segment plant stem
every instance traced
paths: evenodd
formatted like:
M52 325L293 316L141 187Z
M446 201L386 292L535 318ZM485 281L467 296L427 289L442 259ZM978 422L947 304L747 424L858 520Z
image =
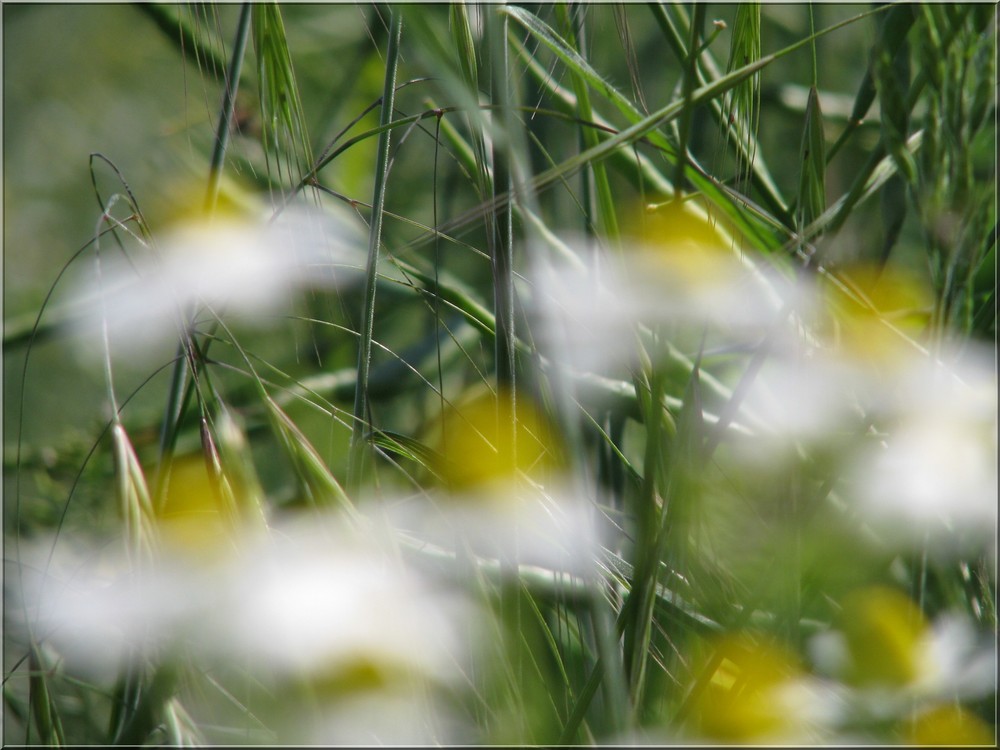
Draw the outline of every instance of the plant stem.
M360 338L357 370L358 374L353 411L353 425L348 474L348 488L355 489L360 485L366 456L365 443L365 429L368 424L368 389L375 307L377 272L384 214L385 193L389 168L389 151L391 130L387 128L380 133L377 148L374 194L372 204L362 320L360 328ZM398 9L392 8L390 12L390 28L380 120L380 125L384 127L392 121L402 24L402 17Z
M179 425L191 394L189 376L196 377L195 367L204 357L204 351L199 352L195 344L190 325L191 318L181 322L187 329L179 342L160 438L160 460L155 482L155 497L159 498L165 490L170 459L173 453ZM228 135L232 125L236 97L248 40L250 35L252 3L244 3L241 9L233 52L226 75L226 83L221 111L214 144L204 205L205 213L210 215L215 208L222 170L228 145Z
M241 9L235 45L226 77L221 115L218 124L213 152L205 201L205 212L210 213L214 210L217 199L221 174L228 145L228 139L232 124L238 87L247 43L250 35L252 3L244 3Z

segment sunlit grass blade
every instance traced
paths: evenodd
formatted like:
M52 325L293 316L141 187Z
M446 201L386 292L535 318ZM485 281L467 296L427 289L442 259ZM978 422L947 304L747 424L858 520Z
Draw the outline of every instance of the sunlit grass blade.
M313 162L311 145L307 130L304 110L296 82L280 7L276 2L253 3L253 38L257 59L257 71L264 147L270 170L272 157L277 175L291 185L301 178ZM291 164L284 164L287 158Z
M746 182L753 176L756 153L756 135L759 122L760 102L760 76L751 77L733 89L724 113L730 125L726 130L726 140L733 138L739 145L737 149L737 172ZM729 60L727 71L749 63L761 57L761 4L752 2L738 4L732 31Z
M265 402L272 427L294 465L296 476L301 480L309 501L317 508L332 507L344 513L346 518L355 523L358 519L357 512L351 499L298 426L271 398L267 397Z
M121 423L116 423L112 428L112 437L115 460L116 484L118 503L125 527L126 549L129 555L138 566L149 557L155 547L154 530L154 512L153 505L143 472L133 447Z
M447 460L442 454L418 440L406 435L389 431L378 430L371 437L373 444L379 448L394 453L410 460L419 465L423 471L429 472L438 482L443 482L443 478L437 470L444 465Z
M266 497L253 463L245 430L235 414L220 400L218 404L218 412L214 418L215 449L218 453L219 477L224 482L238 521L251 527L266 527Z

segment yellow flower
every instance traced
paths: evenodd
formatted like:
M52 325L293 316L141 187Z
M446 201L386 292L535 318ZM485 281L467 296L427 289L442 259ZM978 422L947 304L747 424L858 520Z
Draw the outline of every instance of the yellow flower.
M708 684L696 703L695 708L698 730L702 736L726 742L802 741L819 739L831 711L835 710L832 700L819 683L805 675L794 655L776 644L752 641L748 636L726 635L713 643L718 665Z
M933 297L927 284L912 273L896 269L879 270L870 266L859 265L841 270L841 281L836 282L841 290L848 289L855 299L842 296L828 286L828 302L833 339L844 356L860 363L885 364L910 361L916 349L905 339L918 337L926 327L933 304Z
M172 465L166 492L157 506L156 517L160 537L171 550L193 554L201 558L213 558L222 550L228 549L231 541L232 519L231 513L224 507L222 497L209 474L206 464L201 455L176 459Z
M907 744L926 746L996 746L996 729L988 726L976 716L956 706L949 705L934 708L918 717L911 730Z
M656 207L647 214L640 235L643 260L648 260L675 276L677 281L683 284L719 283L729 279L740 270L739 262L732 250L734 241L699 207L690 200L670 200Z
M499 394L486 393L450 410L442 420L437 446L444 460L439 472L453 491L486 489L490 486L510 482L520 473L541 482L551 469L558 467L559 446L554 429L528 399L519 395L512 411L510 395L501 390Z
M921 612L907 596L898 591L883 586L873 586L848 593L842 603L841 621L852 663L849 678L854 684L900 686L914 682L921 675L920 646L929 626Z

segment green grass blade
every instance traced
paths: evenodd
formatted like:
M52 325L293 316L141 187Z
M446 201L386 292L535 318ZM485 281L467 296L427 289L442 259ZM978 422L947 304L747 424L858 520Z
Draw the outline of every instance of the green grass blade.
M884 51L894 58L906 39L909 31L915 20L914 6L908 3L896 3L879 21L879 32L874 50L874 54ZM876 97L876 87L873 75L872 63L870 63L859 86L847 126L828 153L828 160L831 159L862 123Z
M532 183L534 189L539 190L577 171L584 166L606 158L616 150L647 136L658 145L662 144L665 154L675 154L658 131L662 126L680 117L688 108L716 100L744 81L778 60L809 44L814 40L881 11L877 9L853 16L810 35L792 44L697 88L688 99L667 104L593 147L567 159L558 166L536 175ZM564 42L534 16L519 8L505 7L503 10L549 46L566 62L578 68L593 86L606 95L627 114L631 107L625 98L600 77L596 77L589 65L567 49ZM701 179L697 171L689 169L686 175L715 205L722 207L733 206L732 200L721 191L711 180ZM737 217L745 222L743 212L736 210Z
M252 3L244 3L241 9L233 51L227 70L223 100L214 144L206 191L205 206L206 213L211 213L214 209L218 197L220 181L228 145L229 134L232 128L237 90L242 72L242 68L251 27Z
M135 564L149 556L155 546L152 529L154 515L153 506L147 484L133 446L121 424L117 422L112 426L112 436L115 472L115 483L119 506L125 526L126 551Z
M802 142L800 149L800 160L801 166L799 188L796 205L796 228L800 233L822 215L826 208L825 175L826 162L825 153L825 143L822 114L818 91L813 85L809 91Z
M185 20L183 13L174 11L179 10L179 6L160 3L137 3L132 6L150 18L172 43L176 44L183 55L192 57L203 75L211 76L225 85L227 64L225 59L212 43L203 38L200 30ZM246 77L241 74L240 84L248 84Z
M556 7L556 11L563 26L567 41L563 43L569 51L575 54L584 67L580 65L571 66L570 71L579 117L583 120L589 122L595 119L589 96L588 80L583 71L589 68L578 51L571 15L567 3L558 3ZM598 216L598 225L605 235L613 244L617 242L619 233L616 215L616 207L604 163L594 163L590 167L597 198ZM585 148L592 148L598 145L599 137L596 130L582 126L580 133Z
M115 744L136 746L145 744L160 723L167 706L175 694L180 678L178 669L175 664L167 663L158 668L147 686L142 692L136 709L116 739Z
M253 3L252 21L254 46L256 53L263 144L270 172L270 156L274 158L279 183L283 173L288 184L294 185L313 163L312 149L308 135L304 111L296 82L280 7L276 2ZM291 158L293 165L284 165L285 158Z
M369 244L358 358L358 379L353 412L354 418L350 454L348 485L352 488L359 487L368 453L364 438L369 420L368 387L375 308L377 273L382 233L386 187L388 178L390 130L386 129L380 133L375 168L375 183L369 232ZM390 12L389 44L386 55L385 77L380 115L380 124L385 126L392 122L395 97L397 68L399 60L399 50L402 28L402 16L397 8Z
M726 110L729 115L722 118L727 140L734 139L737 146L737 171L748 183L753 177L756 158L756 135L759 122L760 100L760 75L750 77L732 90ZM739 3L736 12L732 33L729 59L727 71L761 58L761 10L760 3ZM771 200L779 206L779 202Z
M30 673L29 682L29 705L39 736L40 744L52 746L63 746L66 742L58 706L50 690L48 675L50 668L43 656L40 647L33 642L29 648L28 668Z
M767 209L775 215L781 224L788 225L790 221L787 204L763 161L756 159L757 147L753 129L742 128L743 138L734 140L733 144L737 149L739 162L748 166L752 187L759 192ZM656 2L648 5L656 21L679 63L688 58L684 27L685 15L681 6L671 6L677 15L681 17L681 26L672 18L665 4ZM705 50L699 55L698 80L701 85L718 78L721 74L709 51ZM724 101L715 100L710 103L709 110L719 127L728 134L731 129ZM749 29L745 37L745 42L739 46L748 51L749 60L759 59L760 55L748 42L752 42L753 30ZM740 66L742 60L733 61L727 73ZM740 84L744 89L753 88L745 84ZM752 76L748 81L754 81L758 76ZM712 195L699 186L706 195Z

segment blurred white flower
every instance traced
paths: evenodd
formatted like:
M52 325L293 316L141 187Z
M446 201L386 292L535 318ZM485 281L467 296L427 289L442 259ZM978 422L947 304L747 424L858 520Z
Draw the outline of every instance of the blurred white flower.
M842 682L848 690L850 709L843 718L856 722L866 718L878 721L909 716L915 708L979 699L996 692L996 645L994 639L979 634L969 618L949 612L930 623L907 596L893 589L872 586L850 592L844 599L840 628L815 635L806 646L817 672Z
M392 673L410 674L443 682L455 678L455 652L460 645L458 624L471 614L462 598L439 588L389 556L381 546L351 537L319 522L310 528L285 527L273 531L269 538L252 541L234 555L200 564L176 554L162 554L152 567L138 574L129 572L124 562L119 570L104 568L101 573L81 567L70 584L58 586L52 581L35 592L44 629L70 663L83 669L112 662L115 650L123 654L134 648L151 648L163 657L180 650L216 662L248 664L289 679L331 675L364 663Z
M670 203L649 216L640 237L627 241L621 255L588 252L586 240L568 242L578 250L573 258L547 259L546 247L538 246L531 255L536 261L529 273L531 310L541 324L541 346L560 363L583 370L601 369L610 363L628 362L634 349L636 326L669 326L699 335L704 328L729 346L754 346L780 318L779 312L787 303L801 316L811 310L814 296L807 284L775 275L738 250L735 242L703 213L688 203ZM789 335L795 333L794 325L787 325ZM796 316L785 316L793 324Z
M526 482L519 486L512 482L465 490L460 495L432 500L425 497L415 498L387 510L387 516L394 527L446 550L454 551L457 543L479 558L496 562L507 560L542 571L571 576L586 576L593 573L599 547L599 540L593 517L594 507L569 485L545 488Z
M214 219L198 218L179 223L152 245L131 246L128 260L106 251L76 293L90 311L76 323L80 333L87 334L106 322L113 341L134 350L177 337L190 315L204 305L217 315L230 314L260 321L275 313L281 304L303 288L328 287L356 280L364 263L364 240L357 226L344 215L292 206L271 220L260 217L222 215ZM85 335L81 337L83 348L94 348Z
M921 643L924 654L923 667L914 686L917 693L924 696L973 700L995 693L997 685L996 660L996 644L994 640L979 638L969 618L956 614L947 614L936 619L925 633Z
M890 381L868 393L870 415L886 434L884 441L864 443L848 470L852 496L866 520L890 542L917 545L927 543L930 554L945 555L991 548L995 555L997 519L997 395L995 374L972 361L963 367L948 367L927 357L916 357Z
M776 350L766 361L752 382L742 405L742 411L754 417L752 424L756 428L778 436L789 436L801 440L822 441L830 439L834 431L848 428L857 415L856 400L850 388L849 370L840 363L813 349L793 344L783 350ZM767 456L760 456L760 460L768 460Z

